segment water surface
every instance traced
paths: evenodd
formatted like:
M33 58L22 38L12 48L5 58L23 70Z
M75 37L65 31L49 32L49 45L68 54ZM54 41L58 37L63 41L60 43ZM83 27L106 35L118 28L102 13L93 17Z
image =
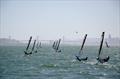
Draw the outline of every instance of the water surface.
M43 47L39 49L38 53L33 53L33 54L29 56L25 56L24 53L25 47L23 46L0 46L0 79L119 79L120 77L120 47L112 47L109 49L108 49L104 47L102 52L104 55L105 56L109 55L110 57L110 59L108 63L100 64L99 63L97 64L96 58L98 51L99 47L95 46L87 46L85 47L83 52L83 56L89 56L88 61L84 62L80 62L76 60L75 56L78 52L80 47L78 46L62 46L60 47L62 51L61 53L57 53L50 47L52 46L43 46Z

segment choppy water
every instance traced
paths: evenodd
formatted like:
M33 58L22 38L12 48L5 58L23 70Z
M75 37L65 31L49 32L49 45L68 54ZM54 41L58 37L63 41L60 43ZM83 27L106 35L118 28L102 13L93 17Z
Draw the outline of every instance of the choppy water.
M35 53L29 56L24 56L24 52L25 48L24 46L0 46L0 79L120 79L120 47L112 47L108 50L109 49L104 48L103 53L110 56L110 59L108 63L100 64L95 64L97 63L96 58L98 51L98 47L92 46L88 46L84 48L84 55L89 57L87 62L80 62L75 59L75 55L77 54L79 50L79 46L61 46L62 53L55 53L53 49L49 46L44 46L40 49L38 53Z

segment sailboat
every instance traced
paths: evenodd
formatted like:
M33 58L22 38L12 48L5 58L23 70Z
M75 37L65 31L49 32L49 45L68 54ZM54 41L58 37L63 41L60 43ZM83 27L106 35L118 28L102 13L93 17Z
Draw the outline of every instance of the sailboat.
M35 53L37 53L37 52L39 48L39 43L38 41L35 47L36 47Z
M61 40L62 39L59 39L56 45L55 51L57 52L61 52L61 50L59 48Z
M103 44L105 32L102 32L102 39L100 45L100 47L98 53L98 57L97 58L98 62L103 63L108 62L108 61L110 57L108 56L105 58L101 58L100 54L101 56L101 52Z
M56 52L61 52L61 50L59 48L61 40L61 39L54 41L52 47L55 51Z
M83 52L83 48L87 37L87 34L85 34L82 45L79 52L79 56L76 55L76 59L80 61L84 61L88 59L88 57L82 58L80 58L80 54L81 56Z
M32 53L28 51L32 38L32 36L30 36L30 39L29 39L27 47L25 51L24 50L25 55L27 55L32 54Z
M36 47L35 45L36 48L35 53L37 53L40 47L41 48L42 48L41 43L42 42L37 42Z

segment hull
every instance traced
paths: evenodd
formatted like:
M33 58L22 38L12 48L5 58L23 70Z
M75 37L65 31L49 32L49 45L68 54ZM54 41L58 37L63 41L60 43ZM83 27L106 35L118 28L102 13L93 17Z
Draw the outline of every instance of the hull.
M85 61L89 58L87 57L83 58L79 58L77 55L76 58L78 61Z
M32 52L28 53L27 51L24 51L25 55L29 55L33 53Z
M61 52L61 50L57 50L56 52Z
M97 58L97 60L101 63L109 62L107 61L111 58L109 56L105 58Z

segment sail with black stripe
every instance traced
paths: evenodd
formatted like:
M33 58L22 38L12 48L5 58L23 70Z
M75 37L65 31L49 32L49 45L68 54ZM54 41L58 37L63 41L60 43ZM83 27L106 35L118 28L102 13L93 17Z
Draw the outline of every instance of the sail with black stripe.
M109 48L110 47L107 42L108 41L105 41L106 47Z
M32 38L32 36L30 36L30 38L28 42L28 44L26 50L27 51L30 45Z
M61 39L59 39L56 47L56 51L58 51L60 45Z
M87 34L85 34L82 45L80 49L79 54L81 54L85 43L87 36Z
M34 40L33 47L32 46L32 51L34 51L35 45L36 44L36 40Z
M98 59L100 56L103 44L105 32L102 32L102 36L101 34L102 40L101 41L99 50L98 55Z

